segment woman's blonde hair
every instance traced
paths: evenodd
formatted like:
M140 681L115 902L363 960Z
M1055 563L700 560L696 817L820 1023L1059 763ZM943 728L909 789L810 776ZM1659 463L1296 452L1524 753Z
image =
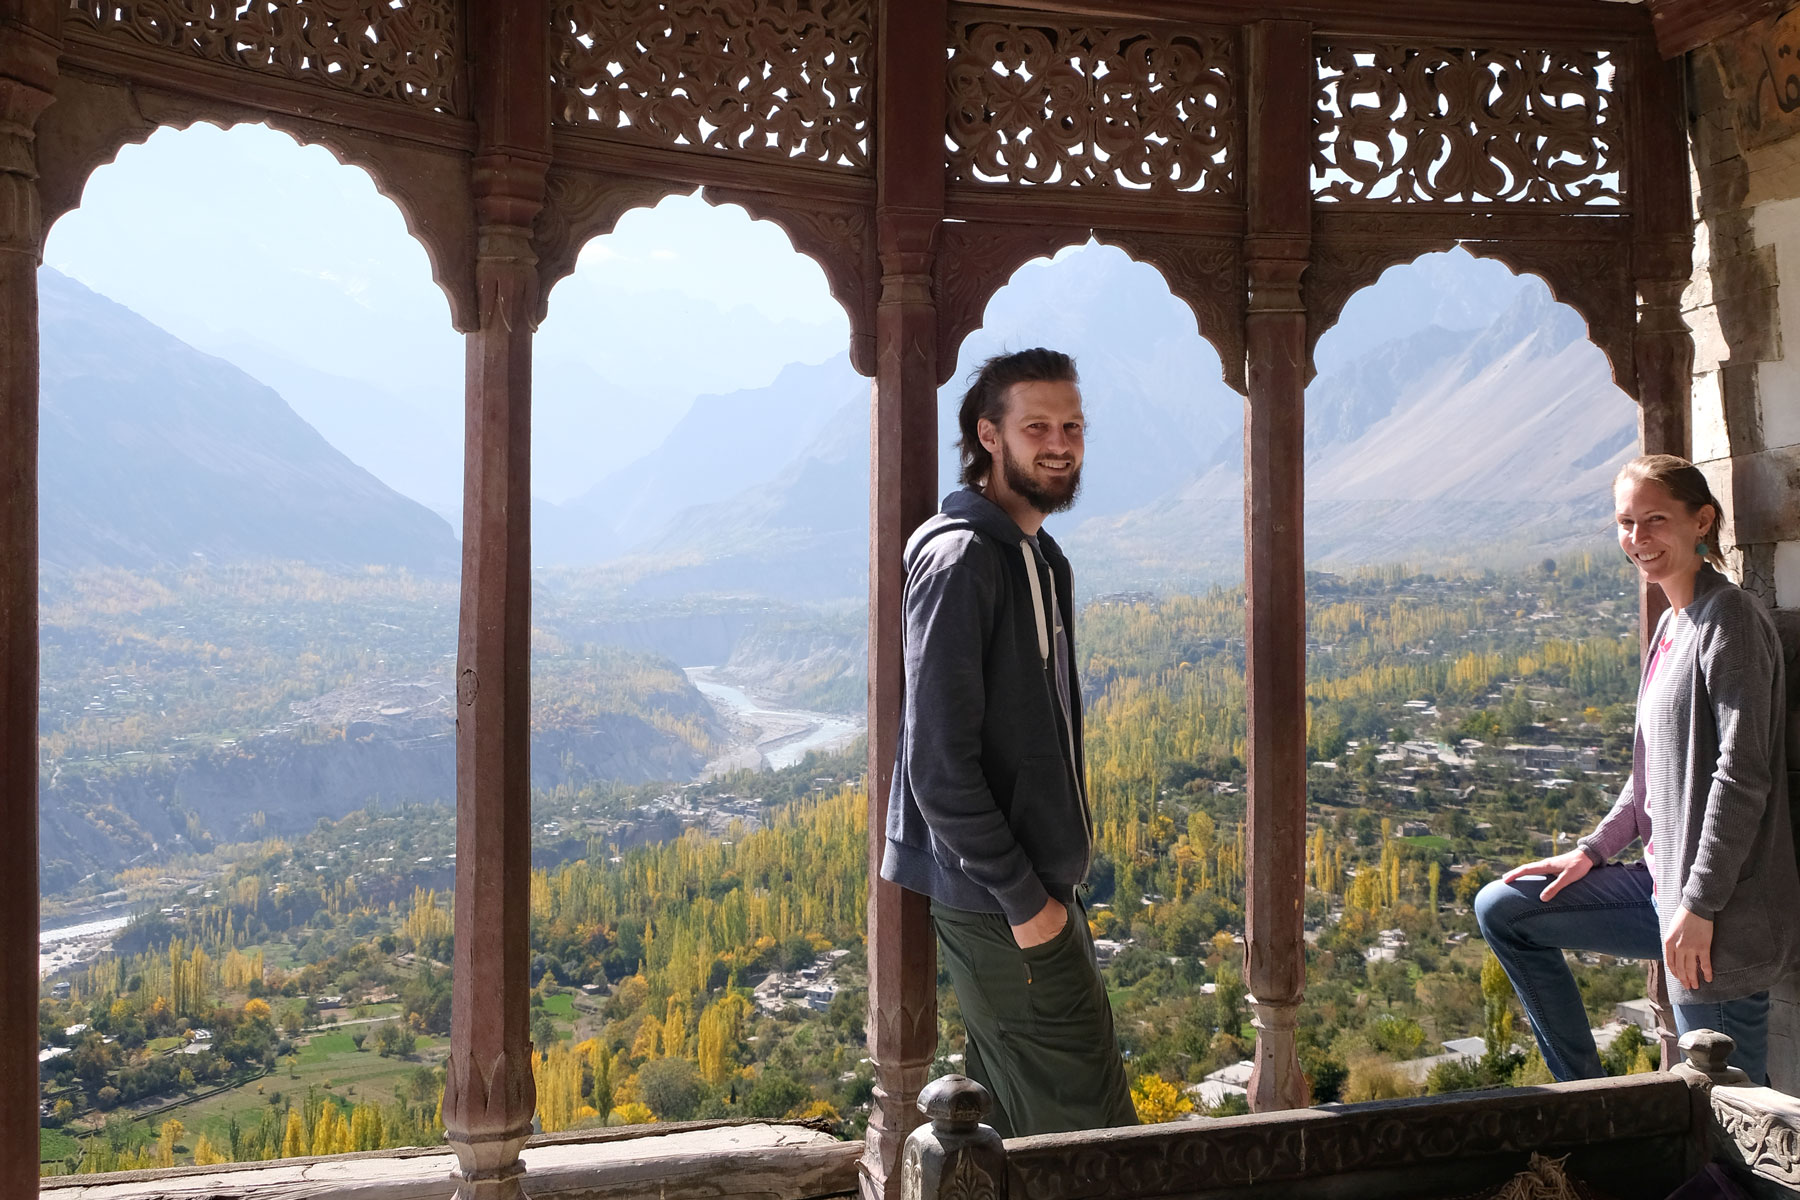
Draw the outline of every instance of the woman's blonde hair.
M1712 491L1704 473L1689 461L1674 454L1642 455L1625 463L1615 478L1614 488L1627 481L1656 483L1664 488L1693 515L1706 505L1712 507L1714 518L1710 528L1701 540L1705 548L1704 556L1713 566L1723 568L1724 562L1720 539L1720 529L1724 516L1723 507Z

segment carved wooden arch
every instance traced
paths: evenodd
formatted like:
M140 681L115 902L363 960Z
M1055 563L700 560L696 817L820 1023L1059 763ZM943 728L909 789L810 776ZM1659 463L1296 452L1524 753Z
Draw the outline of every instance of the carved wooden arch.
M1316 375L1315 350L1322 335L1336 324L1350 298L1364 288L1375 284L1389 268L1410 263L1426 254L1447 251L1459 243L1450 235L1405 238L1379 235L1314 236L1309 263L1302 277L1302 293L1307 315L1306 380L1309 384Z
M37 124L36 152L45 241L56 220L78 206L89 177L101 166L111 163L125 146L143 143L160 128L186 129L200 122L226 128L239 124L266 124L305 145L319 145L341 164L365 170L379 194L397 206L407 231L426 253L433 280L446 296L453 326L464 333L479 327L474 282L476 227L471 191L469 154L461 150L375 136L344 127L251 107L197 99L112 79L66 70L58 79L56 99Z
M538 258L539 293L536 320L541 323L547 315L551 291L557 283L573 273L581 250L591 239L611 233L625 213L640 207L652 207L670 195L692 194L696 185L642 177L591 171L571 171L552 166L546 178L546 200L534 221L533 242Z
M1586 321L1589 340L1607 355L1615 384L1635 401L1639 398L1634 348L1637 319L1636 288L1631 269L1631 243L1623 236L1574 240L1526 239L1512 238L1502 241L1465 241L1460 244L1473 255L1498 261L1517 274L1532 274L1547 284L1554 299L1574 309Z
M961 342L982 324L987 303L1021 266L1035 258L1048 256L1067 246L1085 244L1093 234L1087 226L1014 225L979 221L946 221L939 224L932 282L937 318L937 361L940 386L954 374Z
M1133 259L1156 268L1173 294L1185 302L1193 313L1200 333L1220 355L1223 382L1241 395L1248 394L1245 333L1247 289L1242 239L1232 236L1191 236L1141 232L1095 230L1098 242L1121 249Z
M872 206L852 200L817 197L802 199L755 190L708 185L702 191L703 198L714 206L728 204L743 207L753 219L770 221L786 233L795 250L818 264L825 274L831 294L845 310L850 322L850 362L858 374L872 378L876 370L876 310L880 296L882 275Z
M1635 400L1637 395L1635 359L1636 293L1631 267L1632 247L1622 222L1616 229L1603 229L1584 237L1506 236L1471 238L1440 230L1349 231L1316 236L1302 284L1308 315L1308 382L1317 372L1312 360L1319 337L1336 323L1351 295L1376 282L1387 269L1409 263L1426 254L1460 247L1473 256L1498 261L1517 274L1532 274L1547 284L1554 299L1574 309L1587 324L1589 340L1607 355L1615 384Z

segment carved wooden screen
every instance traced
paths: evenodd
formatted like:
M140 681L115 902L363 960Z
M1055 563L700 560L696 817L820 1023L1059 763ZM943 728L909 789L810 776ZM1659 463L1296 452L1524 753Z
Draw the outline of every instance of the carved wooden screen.
M1238 195L1240 148L1236 32L1202 28L1134 25L1111 27L965 16L953 22L950 37L948 152L951 184L992 183L1227 197Z
M873 58L873 22L869 0L563 0L553 6L554 119L563 126L600 137L662 147L741 154L860 171L871 167L870 117Z
M462 112L457 83L457 5L454 0L255 0L225 5L206 0L79 0L70 7L69 28L143 47L445 113Z
M1369 201L1399 204L1541 205L1603 212L1623 204L1624 131L1616 98L1621 55L1603 48L1510 49L1329 41L1317 45L1314 175L1315 199L1326 203Z

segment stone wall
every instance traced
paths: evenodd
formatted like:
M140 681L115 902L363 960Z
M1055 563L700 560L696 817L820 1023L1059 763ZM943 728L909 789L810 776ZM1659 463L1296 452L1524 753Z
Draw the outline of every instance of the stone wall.
M1733 575L1772 606L1795 614L1790 623L1800 633L1800 120L1783 112L1777 102L1790 79L1775 80L1773 63L1795 61L1780 52L1800 44L1800 9L1739 32L1689 54L1692 171L1696 212L1695 278L1684 298L1685 315L1695 339L1691 456L1704 468L1729 512L1723 535ZM1800 1094L1800 979L1790 979L1774 998L1770 1050L1771 1083L1790 1094ZM1799 644L1789 644L1791 692L1800 683ZM1790 736L1790 759L1800 767L1800 736ZM1784 298L1782 280L1793 281Z

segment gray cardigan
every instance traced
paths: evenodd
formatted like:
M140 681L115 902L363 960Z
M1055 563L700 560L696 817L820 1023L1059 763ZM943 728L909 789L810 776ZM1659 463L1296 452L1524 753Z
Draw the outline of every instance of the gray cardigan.
M1661 748L1657 755L1634 754L1632 777L1599 827L1578 843L1598 865L1654 831L1658 915L1665 936L1679 906L1714 922L1711 982L1691 990L1669 977L1670 998L1677 1004L1718 1002L1764 991L1800 963L1800 886L1787 793L1784 655L1773 622L1760 603L1709 566L1701 567L1693 602L1679 614L1665 613L1656 631L1659 638L1674 620L1688 627L1658 668L1671 683L1637 713L1644 740Z

